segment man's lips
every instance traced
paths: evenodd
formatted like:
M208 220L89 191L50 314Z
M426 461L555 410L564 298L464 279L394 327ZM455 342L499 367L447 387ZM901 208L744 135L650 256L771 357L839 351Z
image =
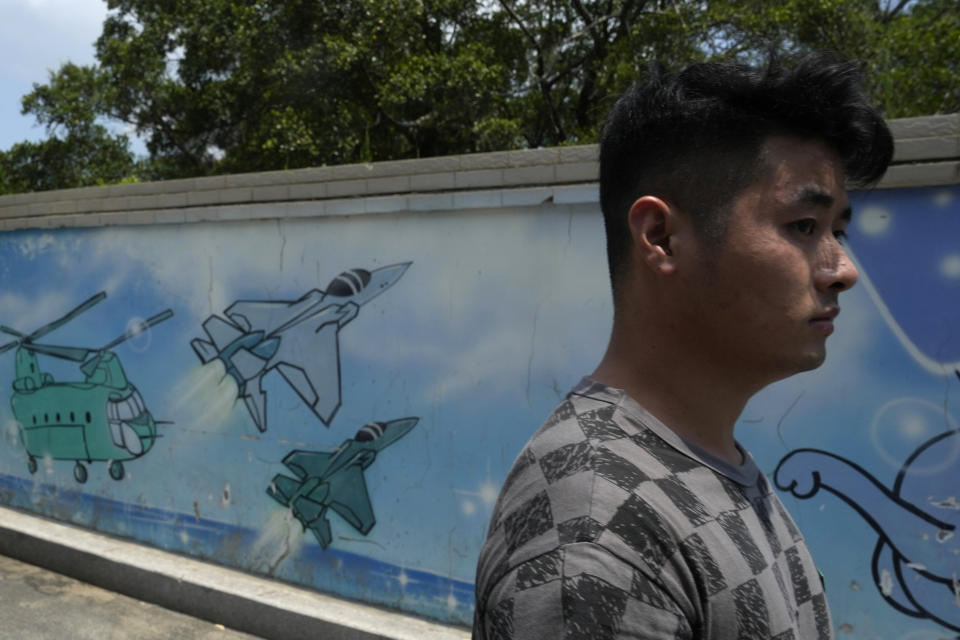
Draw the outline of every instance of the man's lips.
M837 306L831 306L815 316L810 321L810 323L813 327L822 331L828 335L832 333L834 329L833 321L840 312L840 308Z

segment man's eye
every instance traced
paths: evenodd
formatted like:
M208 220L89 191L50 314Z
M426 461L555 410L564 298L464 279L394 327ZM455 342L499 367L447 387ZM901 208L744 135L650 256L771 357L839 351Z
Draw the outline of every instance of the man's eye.
M797 231L805 235L812 235L816 229L816 220L812 219L802 219L791 223L791 227Z

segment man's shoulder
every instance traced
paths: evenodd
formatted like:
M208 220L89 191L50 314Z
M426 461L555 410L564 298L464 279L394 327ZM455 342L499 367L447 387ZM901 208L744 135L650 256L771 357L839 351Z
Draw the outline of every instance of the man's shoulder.
M634 489L658 470L668 473L658 456L665 445L655 443L656 436L641 423L621 410L615 396L600 387L589 389L582 382L551 413L519 454L505 480L491 520L489 547L495 539L502 547L498 552L515 560L528 556L532 557L558 545L597 541Z
M614 396L604 392L602 386L591 389L584 380L558 404L526 444L515 461L502 486L501 498L538 491L561 483L564 491L569 492L574 484L592 483L600 444L615 440L627 439L640 433L644 428L621 414ZM499 504L497 511L502 512L505 505Z
M641 549L659 563L666 554L658 553L685 536L704 519L712 519L716 510L738 510L746 507L746 499L735 483L672 443L618 391L585 379L555 408L519 454L505 480L492 516L484 556L487 561L492 555L515 564L565 544L590 542L625 548L630 555Z

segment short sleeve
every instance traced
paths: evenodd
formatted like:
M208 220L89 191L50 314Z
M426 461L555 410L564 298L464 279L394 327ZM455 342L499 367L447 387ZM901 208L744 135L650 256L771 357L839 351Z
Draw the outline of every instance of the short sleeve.
M692 638L691 627L678 606L657 581L646 572L623 561L595 543L575 543L565 545L513 568L494 586L477 612L474 625L474 640L591 640L610 639L687 640Z

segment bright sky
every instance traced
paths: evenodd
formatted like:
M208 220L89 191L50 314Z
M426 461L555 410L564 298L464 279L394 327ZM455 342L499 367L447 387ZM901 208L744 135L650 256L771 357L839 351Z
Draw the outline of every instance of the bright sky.
M20 116L22 96L32 90L33 83L45 83L48 78L48 70L56 69L63 63L69 61L79 64L94 63L94 43L100 33L107 10L105 0L0 0L0 150L6 150L15 143L26 139L37 140L44 137L44 129L30 116Z

